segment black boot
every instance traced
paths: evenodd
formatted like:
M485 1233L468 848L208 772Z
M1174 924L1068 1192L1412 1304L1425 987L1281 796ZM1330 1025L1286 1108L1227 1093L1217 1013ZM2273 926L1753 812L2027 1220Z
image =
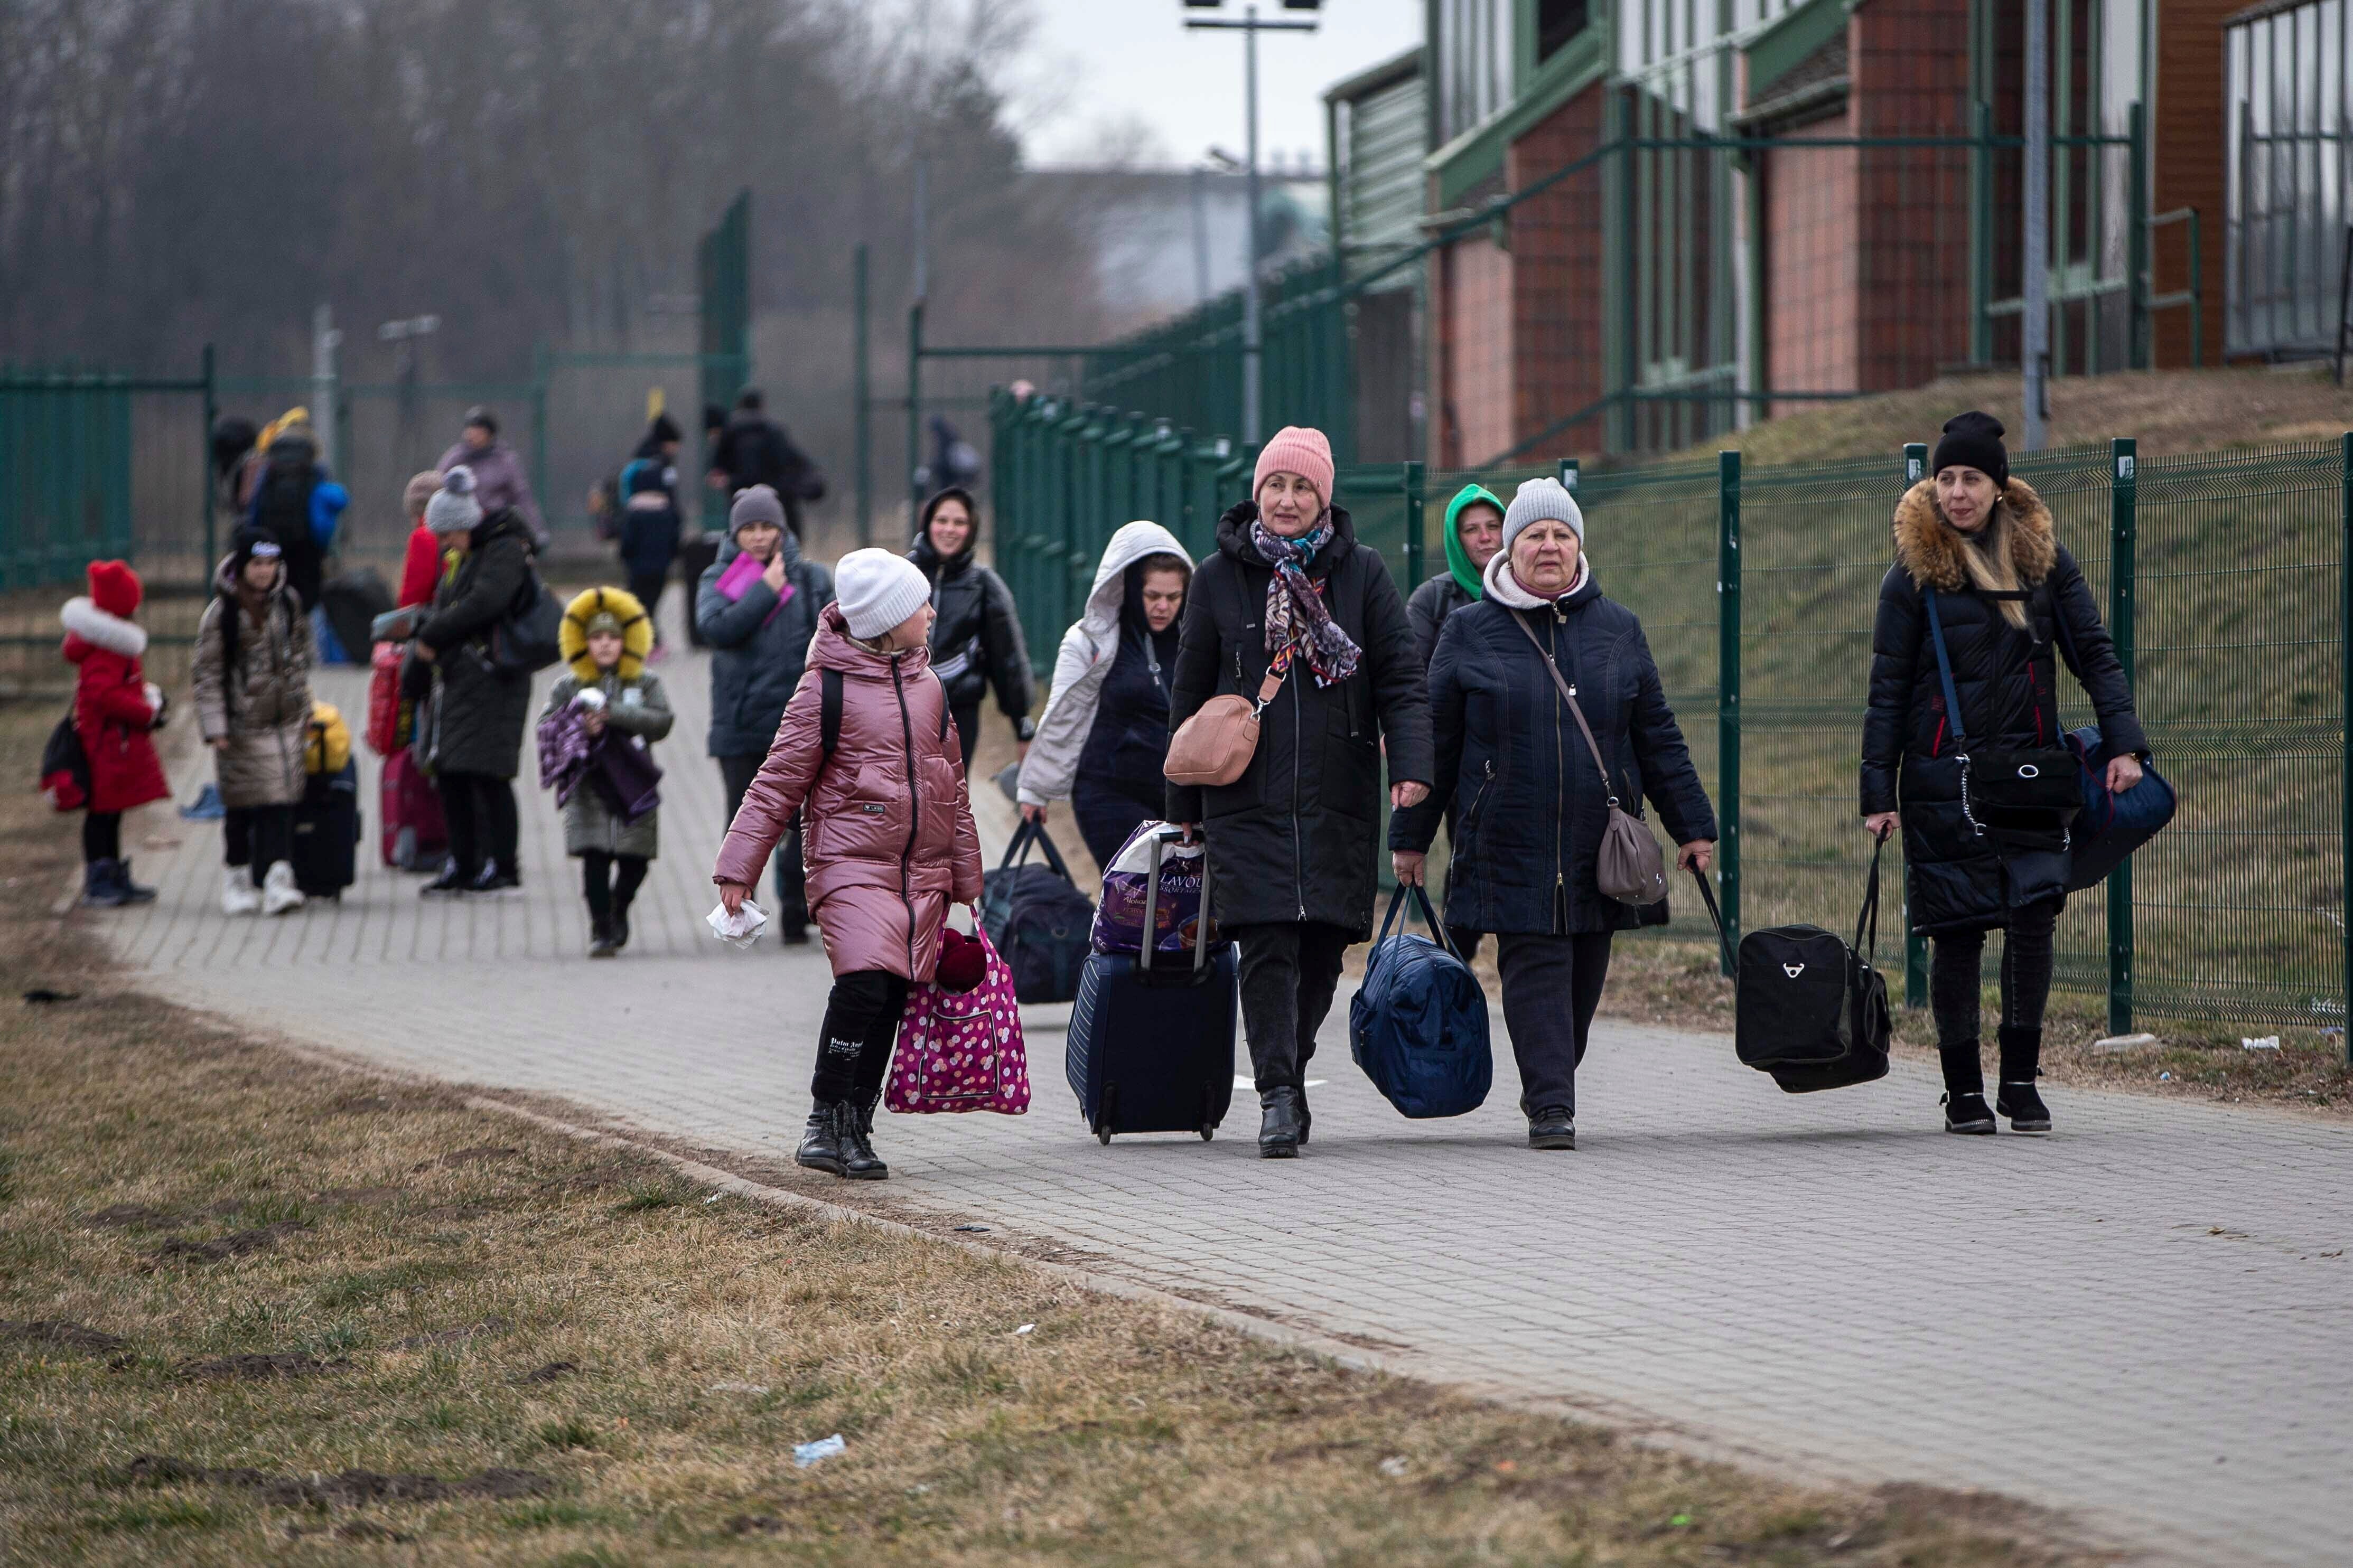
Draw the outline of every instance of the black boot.
M1955 1044L1938 1044L1945 1085L1945 1129L1949 1132L1968 1134L1992 1134L1998 1130L1994 1116L1984 1099L1979 1042L1975 1038Z
M1300 1090L1286 1087L1261 1091L1262 1122L1258 1142L1261 1159L1295 1159L1301 1141Z
M1303 1147L1309 1142L1312 1130L1312 1114L1304 1092L1303 1085L1294 1091L1296 1097L1299 1125L1297 1142Z
M587 956L593 959L611 958L616 955L618 948L612 936L610 920L592 918L592 932Z
M608 935L613 949L616 954L627 946L630 936L630 927L628 919L629 900L619 900L614 905L608 927Z
M85 862L85 889L81 900L85 906L106 908L121 907L131 900L123 889L119 862L111 858Z
M453 858L446 861L438 877L419 888L419 896L427 898L460 895L470 892L475 879L463 872Z
M1573 1150L1577 1147L1573 1115L1565 1110L1550 1109L1532 1113L1528 1119L1528 1146L1533 1150Z
M853 1180L885 1180L889 1173L887 1164L876 1154L871 1141L873 1108L845 1102L839 1109L842 1125L841 1148L843 1159L842 1174Z
M797 1165L839 1175L846 1174L841 1133L843 1118L855 1114L845 1103L817 1101L813 1106L795 1156Z
M156 897L156 889L138 884L132 879L131 861L125 857L118 861L118 887L127 903L144 903L153 901Z
M2004 1026L1998 1030L2000 1062L2000 1082L1996 1102L1999 1114L2010 1118L2013 1132L2049 1132L2052 1123L2049 1110L2040 1096L2035 1082L2040 1074L2041 1029L2016 1029Z

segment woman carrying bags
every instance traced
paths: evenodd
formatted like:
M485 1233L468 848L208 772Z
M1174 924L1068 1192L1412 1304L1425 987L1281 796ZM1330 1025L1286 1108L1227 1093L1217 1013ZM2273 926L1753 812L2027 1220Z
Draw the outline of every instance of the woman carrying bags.
M1217 525L1218 550L1198 569L1185 610L1171 699L1172 731L1216 695L1254 700L1270 674L1280 678L1246 770L1229 785L1168 785L1167 820L1204 830L1214 868L1213 917L1240 942L1240 1005L1262 1111L1259 1152L1265 1158L1293 1158L1312 1130L1303 1076L1334 994L1346 945L1371 936L1385 742L1391 804L1401 810L1423 800L1432 772L1426 693L1404 605L1378 552L1356 542L1348 512L1331 503L1335 467L1324 434L1287 426L1266 443L1256 462L1251 500L1229 510Z
M1632 811L1647 797L1679 849L1678 865L1704 873L1711 862L1717 825L1677 726L1638 617L1602 594L1584 545L1584 520L1569 492L1552 479L1524 482L1505 513L1501 547L1482 574L1483 598L1448 617L1429 671L1437 769L1430 798L1393 816L1389 838L1398 881L1421 883L1427 850L1449 805L1460 802L1445 915L1450 932L1496 932L1504 1016L1520 1072L1531 1149L1575 1149L1575 1078L1607 975L1614 932L1668 921L1666 901L1637 907L1602 894L1597 867L1611 805Z
M1178 622L1192 571L1191 558L1167 529L1139 520L1118 529L1105 548L1081 618L1069 628L1060 643L1047 705L1019 773L1018 798L1024 817L1043 824L1050 801L1070 798L1082 837L1098 865L1106 868L1139 824L1157 817L1166 801L1163 769L1169 736L1169 690L1178 647Z
M1865 827L1878 839L1903 831L1909 925L1932 939L1930 993L1945 1084L1945 1127L1955 1133L1994 1133L1997 1110L2019 1131L2049 1131L2052 1118L2036 1088L2044 1010L2052 973L2052 933L2069 880L2071 810L2046 798L2052 787L2074 795L2079 773L2058 726L2056 650L2089 694L2110 753L2106 787L2120 795L2140 780L2147 745L2121 667L2077 563L2054 539L2050 513L2029 485L2010 477L2000 423L1973 411L1949 420L1933 456L1932 475L1908 490L1894 514L1895 563L1883 578L1873 635L1873 661L1862 749L1861 806ZM2000 977L2000 1086L1993 1108L1984 1100L1978 999L1984 934L2006 927Z
M871 1147L872 1120L911 985L934 980L949 901L976 905L982 895L982 862L944 690L929 668L930 586L912 563L879 549L847 553L834 572L838 600L822 610L805 675L729 828L712 875L726 910L738 912L795 816L806 816L807 892L832 967L833 984L818 1046L811 1112L796 1156L798 1164L854 1179L882 1180L889 1173ZM838 733L827 744L827 687L838 689Z

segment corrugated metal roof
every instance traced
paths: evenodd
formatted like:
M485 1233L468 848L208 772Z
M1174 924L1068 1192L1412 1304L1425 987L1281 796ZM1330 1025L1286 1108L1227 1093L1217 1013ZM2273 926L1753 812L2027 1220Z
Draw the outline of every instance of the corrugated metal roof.
M1419 74L1399 79L1352 100L1347 118L1347 159L1343 195L1346 216L1344 234L1350 247L1360 254L1366 247L1409 246L1420 240L1419 223L1424 209L1425 178L1421 168L1426 128L1424 87Z

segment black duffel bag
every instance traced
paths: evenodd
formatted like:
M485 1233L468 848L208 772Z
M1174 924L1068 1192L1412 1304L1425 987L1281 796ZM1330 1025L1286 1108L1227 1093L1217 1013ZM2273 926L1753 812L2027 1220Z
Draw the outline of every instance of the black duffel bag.
M1769 1074L1785 1092L1805 1093L1876 1080L1888 1073L1892 1017L1885 980L1874 968L1883 839L1873 854L1853 944L1818 926L1803 923L1762 929L1744 935L1736 958L1725 946L1736 984L1736 1050L1740 1062ZM1724 946L1722 920L1706 877L1694 872Z
M1023 819L1011 836L1000 867L985 874L981 921L1012 974L1017 1000L1022 1004L1068 1002L1075 1000L1091 945L1094 905L1078 887L1042 825ZM1043 851L1046 865L1026 864L1028 852L1033 843Z

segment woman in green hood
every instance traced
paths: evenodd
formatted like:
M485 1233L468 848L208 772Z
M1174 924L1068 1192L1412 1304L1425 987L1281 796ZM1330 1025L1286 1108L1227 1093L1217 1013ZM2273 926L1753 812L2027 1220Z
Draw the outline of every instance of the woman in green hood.
M1482 597L1482 577L1489 562L1501 547L1504 509L1498 497L1476 483L1464 486L1450 501L1445 515L1444 543L1448 570L1429 579L1413 593L1408 605L1419 667L1428 669L1444 621L1451 613Z

